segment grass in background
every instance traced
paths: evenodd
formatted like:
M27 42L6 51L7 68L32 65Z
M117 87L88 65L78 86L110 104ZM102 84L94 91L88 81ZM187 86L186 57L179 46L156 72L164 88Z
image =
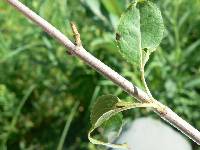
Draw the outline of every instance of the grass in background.
M87 133L90 126L89 119L89 107L99 95L111 93L124 99L131 99L128 95L119 88L93 70L81 61L71 56L65 55L66 49L12 8L5 2L1 2L0 5L0 127L0 145L4 146L3 141L8 134L12 119L20 105L22 106L23 98L34 84L35 87L27 98L15 122L15 130L8 135L7 146L8 149L54 149L56 148L66 122L70 115L72 108L78 100L80 103L69 129L65 141L64 147L69 150L82 149L96 150L97 148L88 142ZM149 85L153 95L174 110L198 129L200 129L200 56L200 2L197 0L179 0L175 1L169 0L157 0L162 10L166 27L166 33L161 46L151 59L152 59L146 68L146 74ZM91 53L130 80L140 86L140 79L134 73L134 68L123 60L119 54L114 41L114 34L116 25L121 14L128 4L128 1L114 0L109 1L105 0L99 1L95 4L88 5L88 0L61 0L57 1L53 0L39 0L35 1L23 0L23 2L40 15L54 25L73 40L69 22L72 20L76 22L80 30L82 40L84 45ZM134 110L126 113L132 119L146 114L150 112L143 110Z

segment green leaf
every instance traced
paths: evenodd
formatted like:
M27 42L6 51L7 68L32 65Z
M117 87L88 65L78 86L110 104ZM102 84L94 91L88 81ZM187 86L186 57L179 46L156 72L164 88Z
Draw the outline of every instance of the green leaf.
M186 82L185 87L186 88L196 88L200 87L200 78L198 77L193 77L193 78Z
M67 115L67 120L63 131L58 144L57 149L58 150L62 150L64 145L65 140L67 136L68 132L74 118L77 111L78 105L79 107L79 102L77 101L72 108L70 113L68 117Z
M104 6L109 13L117 16L120 16L122 12L123 12L125 8L124 8L126 4L126 2L121 0L103 0L101 1Z
M119 18L121 14L126 8L126 4L127 2L123 0L103 0L101 1L103 5L106 9L108 11L108 15L110 19L111 23L114 28L115 29L116 29Z
M89 139L91 143L95 144L102 145L114 148L127 148L127 144L113 144L106 142L101 141L93 138L92 136L91 138L91 133L97 128L101 126L106 127L110 127L110 124L117 124L117 128L115 128L115 133L117 129L118 130L117 135L120 133L122 125L122 116L121 112L126 110L138 107L158 107L154 104L148 103L139 103L127 102L121 101L118 97L111 95L105 95L98 98L91 111L91 117L90 115L92 127L89 132L88 135L88 139Z
M147 61L150 54L150 53L154 51L160 43L163 37L164 30L164 26L162 17L161 13L159 9L156 5L149 1L139 1L131 4L127 9L122 15L117 29L116 38L118 46L123 57L125 57L127 61L131 62L135 67L140 68L145 65L146 61ZM143 50L145 50L148 55L143 54ZM145 57L147 58L142 58Z
M115 116L113 116L103 123L100 128L101 130L101 134L103 139L105 139L105 141L109 141L107 142L112 143L120 134L122 130L123 124L123 117L122 113L120 113L116 114Z
M164 26L162 17L161 13L159 9L156 5L149 1L144 1L146 2L142 2L138 3L138 7L140 11L140 19L141 41L142 49L146 49L145 48L151 52L153 52L157 47L160 43L163 37L164 30Z
M102 14L100 7L101 6L100 1L96 0L84 0L84 1L86 4L96 16L100 18L102 21L107 22L107 21L106 17Z
M119 100L118 97L111 95L105 95L100 97L99 97L93 107L91 111L91 117L90 115L91 123L92 125L96 125L94 124L98 125L97 124L98 119L105 113L109 111L114 109L116 104L120 101ZM100 125L103 123L99 122L99 126Z
M111 95L105 95L98 98L91 111L91 116L90 116L92 127L89 132L88 135L88 137L91 143L96 144L104 145L109 147L122 148L123 148L127 145L121 144L123 145L118 145L102 142L91 137L91 133L97 128L101 126L101 125L105 127L105 128L109 126L113 120L115 125L117 121L117 126L119 127L115 129L115 132L118 128L118 135L122 125L122 114L117 112L116 109L116 104L120 101L118 98L118 97Z

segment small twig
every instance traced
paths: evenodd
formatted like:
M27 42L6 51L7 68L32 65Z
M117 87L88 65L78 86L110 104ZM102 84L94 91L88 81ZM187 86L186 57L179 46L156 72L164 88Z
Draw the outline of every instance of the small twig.
M76 49L74 50L79 50L82 46L81 38L80 37L80 32L79 34L78 29L75 23L74 22L70 22L71 27L73 34L73 35L75 42L74 44L76 45ZM74 55L75 54L73 50L69 50L68 52L67 50L67 54L72 55Z
M80 37L80 32L79 34L78 29L75 23L74 22L70 22L71 28L74 35L75 43L75 44L77 47L81 47L82 45L82 43Z

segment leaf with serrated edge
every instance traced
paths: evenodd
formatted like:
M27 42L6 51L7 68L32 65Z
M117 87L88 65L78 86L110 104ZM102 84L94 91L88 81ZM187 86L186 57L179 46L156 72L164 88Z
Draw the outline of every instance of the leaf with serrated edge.
M102 145L114 148L127 148L127 144L118 144L120 145L108 143L101 141L95 139L91 137L91 133L97 128L101 126L104 122L108 120L112 117L123 111L134 108L139 107L152 107L156 108L157 107L155 104L149 103L139 103L127 102L121 101L118 97L111 95L105 95L98 98L96 103L94 105L91 112L91 119L92 127L89 132L88 135L88 139L89 139L91 143L95 144Z
M125 59L130 62L135 66L138 66L140 62L140 48L141 35L140 30L140 18L139 9L136 8L136 3L132 3L122 15L120 19L118 27L116 36L117 44L120 50L120 52Z
M118 46L123 57L124 57L137 68L141 69L141 65L145 66L145 62L142 61L144 60L148 60L147 58L143 58L143 56L147 56L142 54L142 50L146 49L150 53L156 50L157 47L160 43L163 37L164 30L164 26L162 17L161 13L159 9L156 5L149 1L145 0L141 1L135 2L130 5L122 16L121 16L117 30L117 36L118 34L117 42Z

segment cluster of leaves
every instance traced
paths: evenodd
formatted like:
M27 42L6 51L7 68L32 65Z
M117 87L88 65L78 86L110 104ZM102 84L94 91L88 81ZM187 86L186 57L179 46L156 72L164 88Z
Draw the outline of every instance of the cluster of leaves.
M65 146L68 150L83 149L96 150L97 148L89 143L86 135L90 127L89 119L90 109L94 102L98 96L110 93L125 100L129 101L130 99L125 92L87 66L78 59L68 56L63 55L66 50L44 32L28 21L22 15L18 13L5 2L0 2L0 82L1 86L0 99L0 137L8 136L7 145L8 149L46 149L55 149L59 142L64 127L71 113L71 109L77 101L81 102L71 124L65 142ZM166 28L165 37L159 49L150 59L152 59L147 65L146 70L146 74L153 95L167 105L197 128L200 128L199 100L200 96L200 77L200 60L198 56L200 55L200 28L200 13L198 0L179 0L175 1L167 0L155 0L162 10ZM83 44L91 53L131 81L142 87L140 80L139 73L135 72L136 68L124 61L119 54L114 41L118 22L121 14L128 6L130 0L97 0L92 3L88 0L75 0L71 1L63 0L39 0L35 1L25 0L21 0L27 5L58 28L67 35L73 38L69 24L72 19L79 27ZM147 110L133 110L124 114L131 119L146 114ZM10 126L17 109L20 108L20 113L18 113L14 130L10 130ZM26 96L29 95L22 107L22 101ZM103 134L98 134L97 137L104 138Z
M132 2L125 12L121 15L116 35L118 45L121 53L126 59L128 61L133 64L136 69L140 71L142 81L144 85L149 96L149 102L153 100L153 98L146 83L144 75L144 67L148 60L151 53L155 51L163 38L164 28L163 20L159 8L153 3L149 1L143 0L141 1L136 1ZM106 146L115 148L120 147L126 148L128 146L124 145L116 145L99 141L91 138L91 132L103 124L107 122L112 126L116 124L117 121L117 126L121 122L121 125L116 132L118 133L121 130L122 122L118 120L123 119L116 115L120 114L122 116L121 112L132 108L148 106L150 105L138 103L122 102L116 97L108 95L109 96L103 96L99 98L92 109L91 114L91 118L92 128L89 133L88 137L93 144L106 145ZM148 103L152 106L154 104L156 108L156 104L153 103Z

